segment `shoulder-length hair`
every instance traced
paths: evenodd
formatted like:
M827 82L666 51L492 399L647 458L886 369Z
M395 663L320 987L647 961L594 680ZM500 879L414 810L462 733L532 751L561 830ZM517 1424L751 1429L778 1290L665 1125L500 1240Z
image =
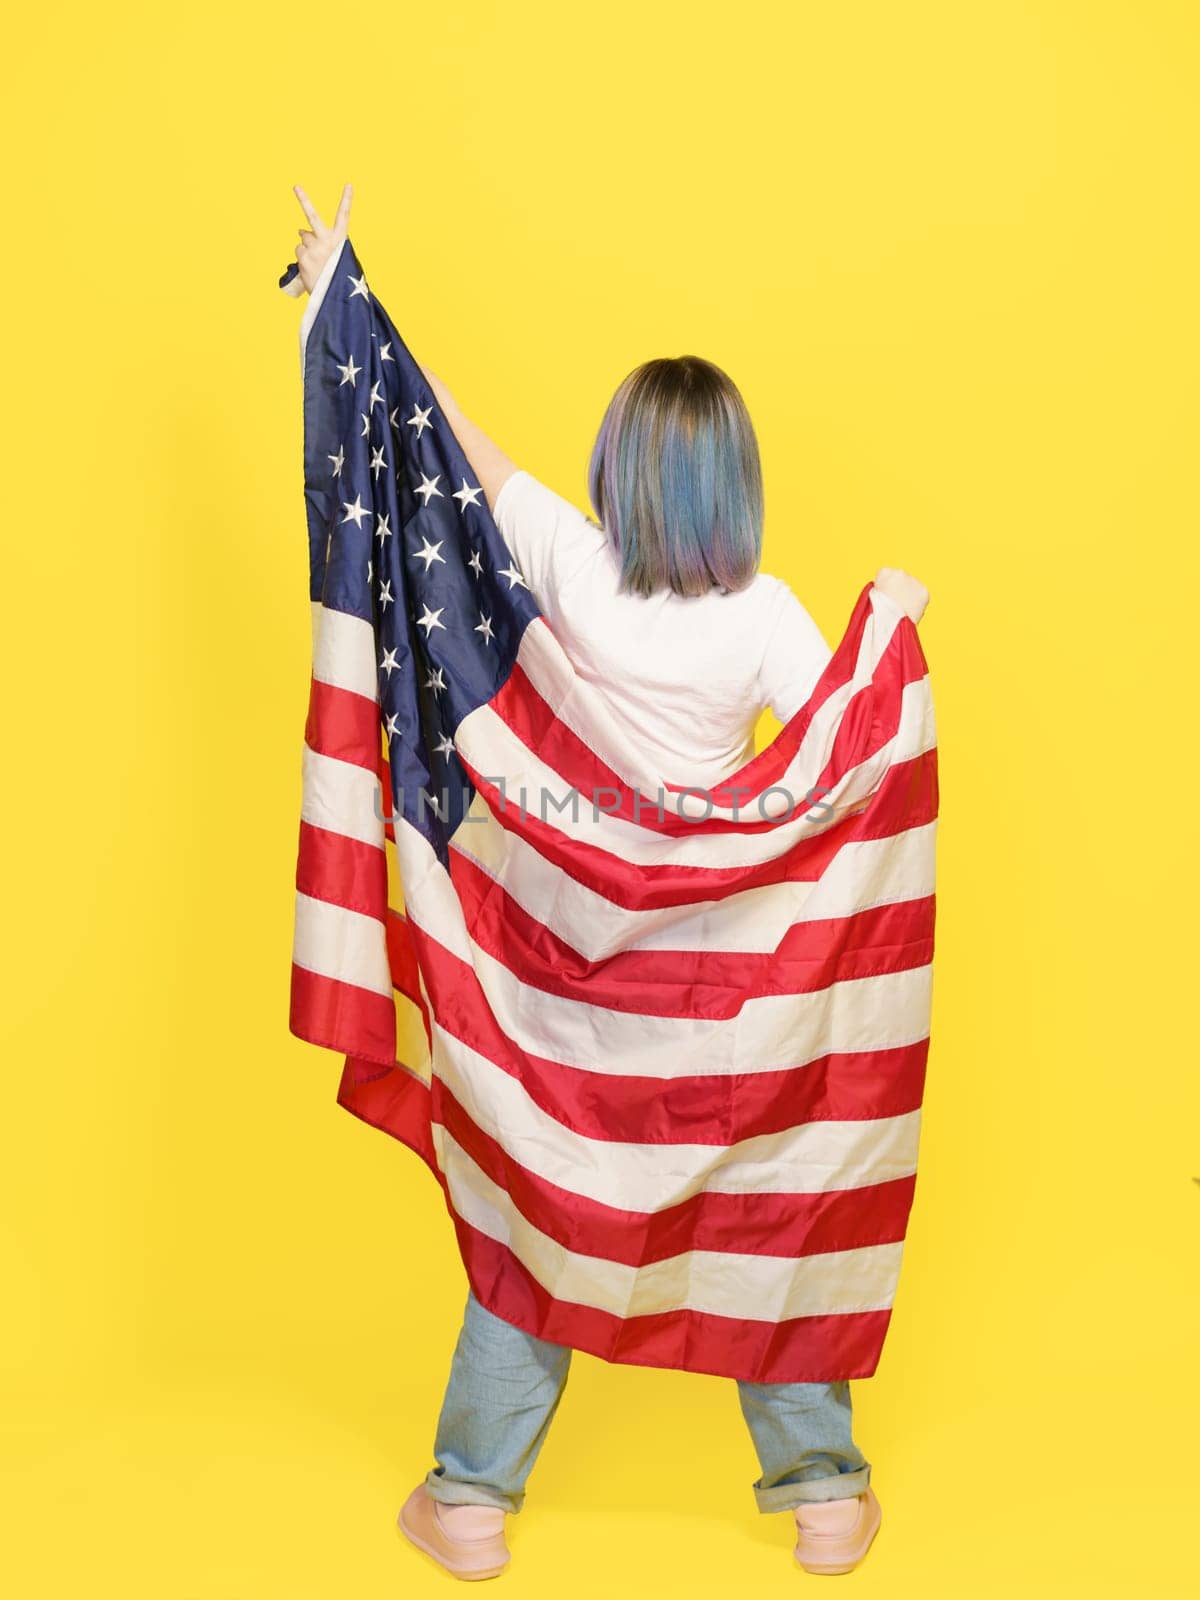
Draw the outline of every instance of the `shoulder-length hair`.
M700 357L687 355L649 360L626 375L608 405L590 456L587 481L592 506L621 563L621 590L649 595L666 587L683 596L701 595L716 587L734 592L747 586L760 567L764 496L757 438L740 392L723 369Z

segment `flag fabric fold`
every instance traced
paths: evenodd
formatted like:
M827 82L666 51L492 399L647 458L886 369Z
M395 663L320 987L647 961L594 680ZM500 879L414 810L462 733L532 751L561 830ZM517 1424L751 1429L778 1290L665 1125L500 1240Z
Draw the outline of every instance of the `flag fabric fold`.
M812 696L763 751L719 785L689 786L687 774L650 771L635 739L570 663L513 560L448 420L345 239L325 264L299 328L313 661L304 741L291 986L290 1031L343 1056L337 1103L417 1151L440 1184L469 1283L488 1310L535 1335L616 1362L677 1368L764 1382L842 1380L875 1372L891 1315L914 1189L931 1011L938 758L929 674L915 625L885 592L868 583ZM297 293L295 263L278 282Z

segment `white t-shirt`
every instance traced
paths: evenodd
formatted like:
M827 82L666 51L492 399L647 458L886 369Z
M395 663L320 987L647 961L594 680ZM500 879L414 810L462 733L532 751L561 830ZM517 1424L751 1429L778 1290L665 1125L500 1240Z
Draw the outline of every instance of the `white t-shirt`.
M785 581L761 571L742 591L686 597L665 589L649 597L619 592L619 561L602 526L521 468L501 486L492 515L533 596L579 675L595 686L667 782L714 784L754 756L754 726L765 705L784 723L804 704L833 653L816 624Z

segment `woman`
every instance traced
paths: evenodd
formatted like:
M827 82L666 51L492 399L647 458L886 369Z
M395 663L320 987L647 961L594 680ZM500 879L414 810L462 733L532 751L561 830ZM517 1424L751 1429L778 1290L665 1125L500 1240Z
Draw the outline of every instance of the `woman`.
M784 724L805 704L833 654L813 620L785 582L760 571L763 501L758 445L741 395L723 370L697 356L648 360L625 377L608 406L590 457L589 486L595 521L514 463L458 406L440 378L424 373L485 494L494 519L539 607L579 674L592 684L659 771L684 773L698 785L719 783L751 759L756 720L767 705ZM484 1307L470 1292L433 1446L437 1464L409 1496L398 1518L406 1537L458 1578L495 1577L509 1561L503 1522L524 1505L525 1486L567 1382L572 1351L509 1325ZM738 1380L739 1398L763 1472L752 1488L760 1511L792 1510L797 1528L796 1557L811 1573L847 1572L863 1558L881 1523L868 1463L852 1439L849 1382L760 1383ZM310 223L295 251L302 283L311 291L332 251L347 237L351 189L345 186L333 227L327 228L300 187L295 191ZM882 568L876 581L917 622L929 593L906 573Z

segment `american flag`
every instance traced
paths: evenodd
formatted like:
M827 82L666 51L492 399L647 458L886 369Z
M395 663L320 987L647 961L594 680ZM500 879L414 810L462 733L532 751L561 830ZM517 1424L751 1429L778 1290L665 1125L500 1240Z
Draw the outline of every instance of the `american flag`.
M337 1103L417 1151L440 1183L470 1287L490 1311L537 1336L616 1362L677 1368L764 1382L845 1380L875 1372L890 1319L914 1188L931 1007L938 762L929 674L915 625L873 582L861 589L843 637L810 697L765 749L719 786L698 790L656 771L566 656L506 546L448 421L345 238L327 261L304 310L300 334L313 664L304 748L291 988L290 1031L344 1056ZM300 287L294 262L278 281L289 294Z

